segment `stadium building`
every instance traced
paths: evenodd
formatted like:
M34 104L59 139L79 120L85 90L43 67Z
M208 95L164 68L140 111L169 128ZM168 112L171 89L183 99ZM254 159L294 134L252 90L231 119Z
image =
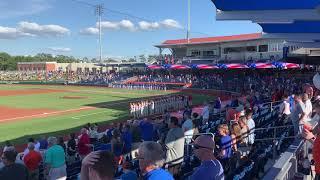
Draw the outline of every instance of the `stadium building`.
M154 46L159 48L160 57L165 49L170 50L176 63L189 64L224 63L242 63L274 61L286 59L290 58L297 59L295 62L303 64L305 59L306 49L302 47L306 44L300 42L288 41L284 39L274 38L265 38L262 33L255 33L251 34L246 34L227 36L222 36L199 38L191 38L188 43L188 39L166 40L162 44ZM315 48L311 50L314 56L319 56L320 50ZM300 56L304 57L299 59Z

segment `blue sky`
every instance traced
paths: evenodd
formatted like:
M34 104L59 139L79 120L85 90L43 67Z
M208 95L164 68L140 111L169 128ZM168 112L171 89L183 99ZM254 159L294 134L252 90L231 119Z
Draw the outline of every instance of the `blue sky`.
M94 13L93 7L71 0L0 0L0 50L15 55L32 55L42 52L56 54L72 55L76 57L96 57L98 53L98 40L96 24L97 18ZM152 45L159 44L165 40L172 39L183 38L186 36L187 8L187 1L177 0L86 0L82 0L91 4L96 4L103 3L104 7L134 15L144 19L139 19L132 17L111 12L106 9L102 18L103 24L103 57L130 57L141 54L157 54L158 50ZM211 0L192 0L192 5L191 12L192 16L191 21L191 25L192 37L198 37L261 32L261 28L257 25L250 22L223 22L215 21L215 8Z

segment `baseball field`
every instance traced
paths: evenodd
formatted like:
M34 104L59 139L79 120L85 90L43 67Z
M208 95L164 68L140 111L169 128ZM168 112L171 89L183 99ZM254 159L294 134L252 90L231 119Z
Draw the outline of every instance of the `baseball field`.
M35 85L0 85L0 144L6 140L10 140L15 143L23 143L29 137L38 137L44 135L65 135L70 132L76 131L85 124L89 122L92 123L107 124L111 122L129 119L129 102L142 98L183 92L171 91L154 91L138 90L116 89L97 87L63 86ZM193 94L193 99L194 103L199 103L204 101L209 96L198 94Z

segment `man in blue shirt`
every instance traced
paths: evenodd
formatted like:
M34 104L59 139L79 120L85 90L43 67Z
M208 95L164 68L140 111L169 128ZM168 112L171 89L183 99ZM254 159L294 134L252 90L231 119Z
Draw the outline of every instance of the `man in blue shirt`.
M126 125L124 129L124 132L122 134L122 138L121 136L123 143L124 141L124 148L123 150L125 154L129 153L131 152L132 144L132 133L130 131L130 126L128 125Z
M164 163L164 158L165 154L163 150L161 145L155 142L149 141L145 142L143 142L139 147L138 153L139 165L141 171L143 175L143 180L174 180L171 174L160 167L162 167Z
M215 147L214 141L211 136L203 135L198 137L195 141L193 145L193 149L196 157L197 157L201 160L201 164L194 172L190 177L189 179L192 180L224 180L224 172L223 168L221 164L215 157L213 152Z
M144 120L140 122L140 126L139 124L141 130L142 136L142 140L145 141L152 141L153 139L153 125L146 117Z

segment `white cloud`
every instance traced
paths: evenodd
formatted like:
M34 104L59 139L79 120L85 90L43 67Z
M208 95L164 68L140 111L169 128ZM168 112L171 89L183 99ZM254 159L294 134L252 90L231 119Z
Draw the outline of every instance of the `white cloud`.
M86 28L82 30L80 30L80 34L85 35L98 35L99 33L99 29L98 28L90 27L88 28Z
M70 30L64 27L57 25L40 25L36 23L23 21L23 22L18 23L18 27L8 27L0 26L0 39L15 39L25 37L56 37L65 35L70 33Z
M48 49L55 52L70 52L73 50L71 48L59 47L49 47Z
M165 19L165 20L157 22L153 22L141 21L136 24L135 24L129 20L113 21L114 22L109 21L105 21L101 22L102 31L103 30L128 30L133 32L138 30L145 31L161 29L183 29L183 28L179 22L175 20L171 19ZM99 29L99 22L98 24L97 22L95 27L91 27L84 29L80 30L80 34L87 35L97 35L99 32L98 27Z
M119 26L125 29L127 29L131 31L137 30L136 29L136 28L134 24L129 20L123 20L119 22Z
M138 24L140 29L143 30L149 30L158 29L160 28L160 24L157 22L150 22L152 23L144 21L140 21Z
M15 28L8 27L4 27L0 26L0 39L16 39L22 37L27 37L27 36L31 37L35 36L33 34L25 33L20 31Z
M168 19L164 20L160 22L162 26L166 27L164 28L175 29L183 29L183 28L179 22L175 20L171 19Z
M122 20L118 22L104 21L101 22L101 28L104 30L116 30L123 29L133 31L136 29L135 25L129 20ZM96 23L96 28L99 28L99 23Z
M148 30L165 29L183 29L183 28L178 21L171 19L167 19L159 22L153 22L141 21L138 23L141 30Z
M40 25L36 23L23 21L19 23L18 28L21 32L28 33L38 36L54 36L52 37L62 36L70 33L70 30L64 27L57 25Z

